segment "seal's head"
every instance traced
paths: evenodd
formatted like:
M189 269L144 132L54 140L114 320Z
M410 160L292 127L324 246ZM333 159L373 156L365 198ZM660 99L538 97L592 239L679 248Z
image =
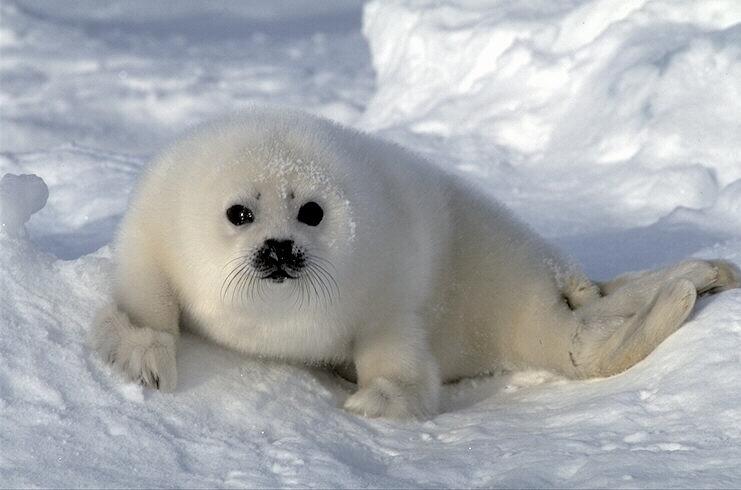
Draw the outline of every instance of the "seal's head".
M350 237L346 235L347 210L337 193L328 188L315 189L291 185L305 180L305 173L300 170L295 177L273 175L268 179L252 179L250 187L254 186L251 198L239 192L235 193L223 210L223 234L215 238L225 247L224 275L220 292L222 299L239 303L260 301L269 303L275 301L285 302L289 295L299 307L315 302L331 302L339 292L336 276L343 257L341 242L346 245Z
M307 129L284 119L262 120L250 119L220 127L190 141L186 148L181 147L170 157L188 159L188 165L173 165L170 170L188 173L178 181L187 183L177 193L183 209L179 230L186 230L177 243L197 274L209 284L210 294L218 294L220 303L251 310L262 307L278 310L322 306L332 303L339 294L341 281L346 275L354 237L354 227L350 203L346 196L342 174L335 169L342 167L342 152L322 135L321 126Z

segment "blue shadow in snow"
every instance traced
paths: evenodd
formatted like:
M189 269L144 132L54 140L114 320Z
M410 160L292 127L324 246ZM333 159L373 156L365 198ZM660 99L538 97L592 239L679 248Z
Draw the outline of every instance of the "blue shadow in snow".
M660 267L687 258L698 251L731 238L730 234L711 232L690 223L679 224L660 222L650 226L614 231L582 234L552 239L554 243L581 263L589 276L596 280L606 280L625 272Z

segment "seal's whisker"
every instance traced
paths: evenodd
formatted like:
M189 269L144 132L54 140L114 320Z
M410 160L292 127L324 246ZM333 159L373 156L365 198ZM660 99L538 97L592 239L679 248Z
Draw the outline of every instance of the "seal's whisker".
M227 286L226 285L231 275L235 273L236 268L231 270L229 274L226 276L222 282L220 290L220 297L223 302L226 298L226 294L228 290Z
M311 273L319 283L326 301L331 303L335 296L340 297L340 288L331 271L336 271L336 266L329 260L314 253L306 252L307 262L307 269L311 269Z
M313 262L319 262L324 264L332 268L332 269L336 269L333 263L327 259L318 255L313 254L311 253L307 253L306 255L309 260Z
M248 283L247 284L247 292L249 296L250 300L254 300L256 283L258 281L258 277L257 274L252 274L249 279Z
M236 261L245 261L249 258L249 254L245 254L247 255L240 255L231 259L226 262L222 268L223 269L227 267L230 264Z
M226 290L224 292L224 300L227 293L231 287L235 280L236 280L235 286L237 286L241 280L241 277L245 272L249 265L247 264L242 264L241 266L237 265L231 274L227 277L227 279L231 276L226 286ZM232 290L231 301L235 300L234 299L234 289Z
M302 275L299 280L300 282L302 294L302 299L305 295L305 300L307 304L307 306L311 306L311 295L309 291L309 287L307 279Z
M298 281L294 281L291 292L291 297L294 297L293 305L298 309L300 309L302 304L302 299L300 295L298 294L299 292L299 286Z
M319 295L319 291L317 289L310 266L306 268L306 274L305 276L307 280L307 281L314 291L314 292L317 296Z
M313 269L309 263L305 269L306 277L310 284L314 292L315 296L319 299L321 295L323 298L325 294Z
M320 265L316 263L312 265L317 268L318 272L325 276L328 281L332 283L332 285L338 296L340 293L339 286L334 278L330 272Z
M302 300L305 294L306 298L307 306L311 306L311 295L309 294L308 287L306 279L302 276L300 279L300 282L302 294Z
M238 281L235 286L235 289L238 293L238 297L243 297L243 289L247 281L254 277L254 273L252 272L251 268L248 263L240 272L240 277Z
M316 264L312 264L310 268L312 275L316 279L322 294L324 300L327 304L331 303L331 292L329 288L326 283L326 281L323 276L319 272L317 268L316 269Z
M225 278L222 283L221 292L222 301L226 299L226 296L233 281L239 274L240 265L236 265Z
M338 284L331 274L324 268L318 264L314 263L311 266L315 273L322 281L325 285L328 291L328 295L332 297L334 292L338 297L340 293Z

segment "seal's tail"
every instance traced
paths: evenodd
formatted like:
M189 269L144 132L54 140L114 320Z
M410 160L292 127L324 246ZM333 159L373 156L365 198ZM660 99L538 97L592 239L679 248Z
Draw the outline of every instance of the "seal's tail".
M741 273L735 265L721 260L689 260L663 269L626 274L599 286L603 296L584 305L573 312L578 322L572 337L570 356L573 369L569 374L578 377L609 376L626 370L644 358L683 324L691 312L698 295L707 293L711 294L741 286Z

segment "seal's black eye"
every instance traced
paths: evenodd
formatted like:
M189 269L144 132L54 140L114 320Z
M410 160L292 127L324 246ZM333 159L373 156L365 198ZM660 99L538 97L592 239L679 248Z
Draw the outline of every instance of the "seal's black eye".
M250 223L254 222L254 214L250 209L245 207L241 205L233 205L227 209L226 214L229 221L234 225L239 226Z
M306 224L310 226L316 226L322 221L323 217L323 210L320 205L315 202L311 201L304 204L300 209L297 217L298 221Z

